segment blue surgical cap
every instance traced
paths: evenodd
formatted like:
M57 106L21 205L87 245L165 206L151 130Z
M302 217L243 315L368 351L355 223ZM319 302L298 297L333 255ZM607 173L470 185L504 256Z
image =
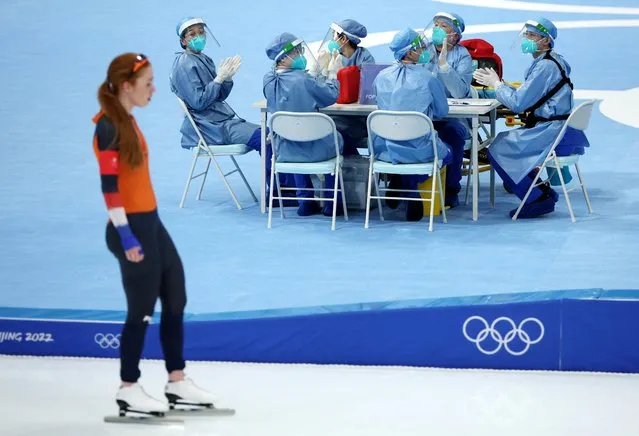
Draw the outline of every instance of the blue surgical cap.
M278 56L287 45L293 42L299 38L290 33L285 32L275 37L267 46L266 49L266 53L269 58L276 62L283 57L284 53L278 57Z
M445 21L450 25L454 32L461 36L465 30L465 23L461 16L455 13L443 12L439 12L434 16L434 20L441 20ZM449 16L453 16L452 20Z
M203 19L199 17L186 17L181 19L176 26L176 32L179 37L183 37L182 36L185 30L194 25L199 24L206 25Z
M365 26L356 21L352 19L344 19L346 20L339 21L335 23L345 31L345 35L349 40L355 44L359 44L361 42L361 38L365 38L367 35L367 30Z
M406 28L398 32L393 38L389 46L389 47L394 54L395 60L400 61L404 57L406 53L412 49L416 48L419 45L415 45L417 39L421 38L419 34L414 30L410 28Z
M533 26L530 21L526 23L526 30L544 37L550 36L551 38L550 46L554 48L554 41L557 37L557 29L555 25L548 19L542 17L532 20L538 24Z

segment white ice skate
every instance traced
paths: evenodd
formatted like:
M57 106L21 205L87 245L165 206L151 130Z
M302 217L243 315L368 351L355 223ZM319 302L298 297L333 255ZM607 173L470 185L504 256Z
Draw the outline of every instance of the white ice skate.
M180 420L169 420L163 417L169 410L168 404L154 398L147 394L140 384L137 383L132 385L120 388L116 396L116 401L119 407L119 416L108 416L104 418L105 422L136 422L151 423L170 424L174 423L178 424L183 422Z
M214 407L217 400L211 393L195 385L191 379L185 378L184 380L176 382L169 382L165 387L165 395L169 403L169 415L191 415L195 413L201 415L232 415L236 412L232 409L223 409ZM187 406L185 407L179 407L177 406Z

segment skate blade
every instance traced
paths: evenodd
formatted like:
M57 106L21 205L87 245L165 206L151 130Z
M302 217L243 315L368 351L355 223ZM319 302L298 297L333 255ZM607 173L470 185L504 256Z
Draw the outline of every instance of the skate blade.
M173 419L164 417L148 416L134 416L130 415L124 416L113 415L111 416L104 416L104 422L107 423L140 424L153 425L183 425L185 421L178 419Z
M186 407L180 408L176 407L176 408L170 410L165 414L168 416L196 417L199 416L232 416L237 412L233 409L225 408L218 408L210 407L212 408L202 407Z

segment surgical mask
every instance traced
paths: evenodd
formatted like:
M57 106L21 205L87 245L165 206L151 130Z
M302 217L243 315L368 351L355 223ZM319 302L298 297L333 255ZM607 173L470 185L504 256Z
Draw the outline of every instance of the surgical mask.
M417 63L420 64L425 64L429 63L430 59L431 59L431 55L430 51L426 50L424 50L419 56Z
M330 40L327 46L328 50L331 54L335 52L336 51L340 52L341 47L337 41L333 40Z
M528 39L523 39L521 42L521 49L523 53L528 54L533 54L537 52L538 50L538 45L536 41Z
M205 48L206 44L206 37L202 35L199 35L189 40L188 45L188 46L192 51L199 52L203 50Z
M432 34L432 40L435 45L442 45L448 34L445 30L439 27L435 27Z
M307 61L305 57L300 55L293 59L291 66L292 69L296 69L305 70L307 66Z

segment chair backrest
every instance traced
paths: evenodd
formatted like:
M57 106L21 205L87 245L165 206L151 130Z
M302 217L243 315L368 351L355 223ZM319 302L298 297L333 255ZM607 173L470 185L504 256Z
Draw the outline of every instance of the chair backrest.
M581 104L573 110L567 121L568 125L573 128L584 131L588 128L591 116L594 106L596 100L592 99Z
M369 135L368 143L370 156L374 159L373 139L373 135L378 136L391 141L407 141L424 137L430 134L432 140L433 154L435 161L439 159L437 155L437 146L436 137L431 119L421 112L411 111L401 111L375 110L368 115L367 120L367 127Z
M201 144L206 147L207 145L200 131L188 109L188 108L183 100L176 96L177 99L179 104L187 117L199 138Z
M335 143L336 155L340 154L337 131L334 121L327 115L317 112L297 112L279 111L272 114L269 120L269 127L270 131L279 137L292 141L299 142L308 142L318 140L326 137L332 135ZM276 147L274 146L274 154Z
M568 127L583 131L587 129L596 100L592 99L585 102L573 109L566 122L559 133L552 146L549 153L554 151L563 138Z

